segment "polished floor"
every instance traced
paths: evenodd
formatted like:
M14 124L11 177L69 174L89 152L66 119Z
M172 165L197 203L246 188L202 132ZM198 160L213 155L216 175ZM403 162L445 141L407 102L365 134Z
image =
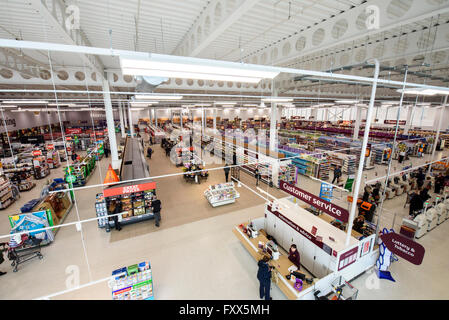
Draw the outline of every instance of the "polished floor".
M210 172L209 181L198 185L184 183L182 176L156 179L158 195L163 204L163 220L160 228L156 228L153 221L126 226L119 232L113 229L110 234L97 227L96 221L83 224L82 233L76 230L75 226L64 227L57 234L54 243L43 249L44 259L26 262L15 274L7 260L0 266L0 270L9 272L1 278L0 299L34 299L61 292L51 299L111 299L111 293L105 281L98 281L109 276L112 270L146 260L151 261L153 271L155 299L258 299L258 285L255 262L231 232L233 226L249 219L263 216L264 200L245 187L237 188L242 197L235 204L218 208L211 208L202 193L210 184L225 181L222 169ZM392 265L391 270L397 282L379 280L369 271L352 282L359 291L358 299L449 299L448 279L438 276L448 270L449 220L418 240L426 249L426 255L422 266L415 266L401 260ZM95 217L94 203L95 194L102 191L99 187L76 191L77 207L73 208L66 222ZM405 195L384 202L386 210L380 219L387 228L394 218L397 225L408 209L404 207ZM22 204L39 194L44 181L40 180L37 187L28 193L24 193L18 202L6 210L0 212L0 230L3 235L9 232L8 215L18 212ZM165 156L159 147L155 146L155 153L149 163L152 176L180 172ZM89 180L88 185L95 185L102 181L110 159L103 159ZM301 175L297 184L313 193L319 193L319 183ZM375 170L364 172L369 178L384 175L386 166L376 166ZM273 285L273 299L286 299L283 294ZM242 182L254 188L254 180L242 174ZM70 292L62 293L78 285L83 285L96 281L100 282ZM347 206L346 195L337 195L335 202ZM262 183L262 188L277 197L285 196L277 190L270 190ZM411 158L415 165L427 160L428 156L422 159ZM50 177L60 176L56 168Z

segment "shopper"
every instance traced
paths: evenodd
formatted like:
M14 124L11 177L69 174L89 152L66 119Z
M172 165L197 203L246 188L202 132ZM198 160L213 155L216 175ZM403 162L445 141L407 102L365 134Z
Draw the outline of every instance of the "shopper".
M354 218L353 225L353 230L354 230L362 235L365 228L364 225L365 219L363 215L359 215L355 220Z
M109 147L106 145L104 145L104 154L107 159L109 155Z
M78 156L74 151L71 156L71 160L74 162L75 162Z
M122 210L121 201L117 199L114 201L112 201L109 207L109 211L110 215L115 215L113 216L112 217L113 222L114 220L115 229L119 231L122 229L119 221L118 220L118 215L116 215L122 212Z
M364 193L362 199L364 201L368 201L371 193L371 187L369 186L365 186L364 191Z
M262 299L269 300L273 299L270 297L271 275L271 271L272 267L268 264L270 258L268 256L264 256L258 263L258 267L257 279L259 280L260 286L260 298Z
M424 202L420 196L417 192L413 192L410 197L410 204L409 211L409 215L412 216L414 215L414 212L419 211L423 209L423 204Z
M417 188L420 189L423 187L424 182L425 178L425 174L423 172L422 168L419 168L416 178L417 184Z
M289 250L288 260L289 259L300 271L300 255L295 244L292 244Z
M398 161L400 163L402 163L405 157L406 153L405 151L401 151L399 154Z
M256 167L255 172L256 186L260 185L259 184L259 181L261 177L258 167Z
M339 178L340 178L342 174L340 166L336 166L334 170L334 176L332 182L333 185L336 180L338 184Z
M147 156L150 160L153 152L153 149L150 147L148 147L147 152Z
M432 186L431 177L427 177L424 183L423 188L426 189L430 190Z
M155 224L157 228L158 227L160 226L161 214L160 215L161 207L161 201L154 196L152 202L151 206L152 208L155 220Z
M441 192L441 191L444 187L445 179L441 173L439 173L437 177L435 179L435 188L434 190L436 194L442 193Z
M224 169L225 174L226 182L228 182L229 176L230 167L229 167L227 163L226 162Z
M0 247L1 245L2 249L0 249L0 263L1 265L4 261L5 260L4 257L3 253L7 251L7 247L8 243L4 242L5 243L0 243ZM0 271L0 276L2 276L6 274L7 272Z

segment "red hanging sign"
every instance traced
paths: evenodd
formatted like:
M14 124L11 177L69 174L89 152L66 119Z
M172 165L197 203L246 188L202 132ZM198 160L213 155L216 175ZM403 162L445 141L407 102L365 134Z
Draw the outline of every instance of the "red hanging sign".
M47 150L54 150L54 144L50 144L48 145L47 146Z
M32 153L33 156L41 156L42 155L42 151L40 150L34 150Z
M156 189L156 182L151 182L147 183L121 187L106 189L103 191L104 197L108 197L126 194L139 192L148 190L152 190Z
M66 134L80 134L82 133L82 129L80 128L66 128Z
M390 232L386 234L381 235L380 238L387 248L389 250L394 254L416 265L420 265L422 262L424 257L425 251L424 247L418 243L401 235L397 233Z

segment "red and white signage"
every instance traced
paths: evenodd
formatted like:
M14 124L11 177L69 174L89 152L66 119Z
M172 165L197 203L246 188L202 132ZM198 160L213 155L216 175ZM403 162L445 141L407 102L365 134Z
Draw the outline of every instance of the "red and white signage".
M36 156L41 156L42 155L42 151L40 150L34 150L32 153L32 155L38 157Z
M389 250L394 254L416 265L420 265L422 262L424 257L425 251L424 247L418 243L401 235L397 233L390 232L386 234L381 235L380 238L387 248Z
M358 246L340 255L340 257L338 267L338 271L339 271L354 263L357 260Z
M66 128L66 134L80 134L82 133L82 129L80 128Z
M54 150L54 144L50 144L48 145L47 146L47 150Z
M343 222L347 222L349 219L349 212L345 209L312 194L304 190L290 184L284 181L280 181L280 189L302 201L311 205L317 209L324 212L333 217Z
M147 183L121 187L106 189L103 191L104 197L108 197L120 195L133 193L140 192L148 190L152 190L156 189L156 182L151 182Z
M397 121L398 120L384 120L384 124L391 124L396 125ZM399 120L399 125L404 125L406 124L406 120Z

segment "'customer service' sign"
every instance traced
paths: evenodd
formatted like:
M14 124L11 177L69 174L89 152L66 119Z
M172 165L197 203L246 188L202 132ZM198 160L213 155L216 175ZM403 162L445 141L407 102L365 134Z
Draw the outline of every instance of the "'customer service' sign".
M284 191L302 201L311 205L317 209L324 212L333 217L343 222L347 222L349 218L349 212L345 209L341 207L331 203L308 192L290 184L284 181L280 181L280 189Z

